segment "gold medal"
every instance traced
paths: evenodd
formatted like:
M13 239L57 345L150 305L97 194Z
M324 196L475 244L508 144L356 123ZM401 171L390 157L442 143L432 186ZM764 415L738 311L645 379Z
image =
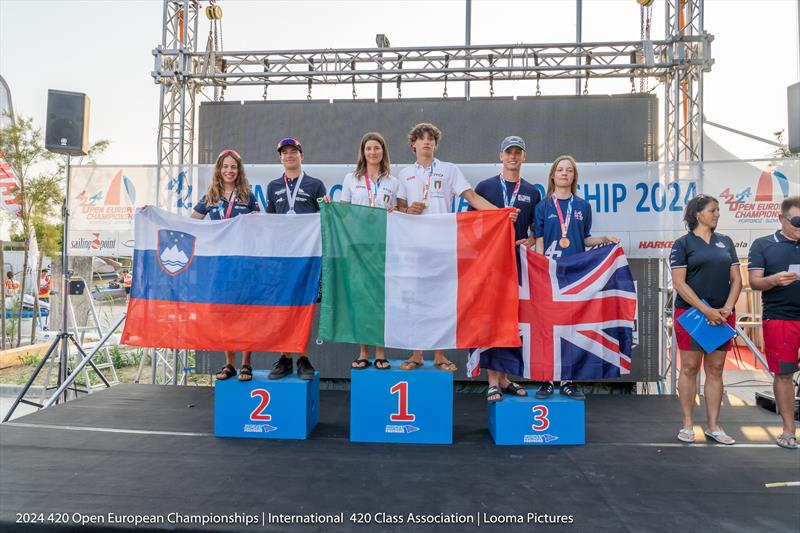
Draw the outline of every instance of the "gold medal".
M426 208L429 207L430 203L429 199L427 198L426 197L423 201L423 204Z
M566 237L562 237L559 241L559 246L563 249L564 249L568 248L570 244L570 240Z

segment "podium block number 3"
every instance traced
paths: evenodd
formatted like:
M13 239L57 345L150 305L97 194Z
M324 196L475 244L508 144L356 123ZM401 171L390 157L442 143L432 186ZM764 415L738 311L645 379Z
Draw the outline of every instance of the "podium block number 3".
M255 389L250 392L250 397L253 398L259 397L260 401L257 407L250 413L250 420L255 421L271 421L271 414L264 413L270 402L270 395L268 391L263 389Z
M408 412L408 382L402 380L390 388L390 393L393 394L398 393L398 406L397 413L393 413L389 416L391 421L399 421L410 422L415 420L415 415Z
M544 431L549 427L550 423L549 419L547 417L549 412L547 407L543 405L537 405L531 408L534 415L533 420L534 418L535 423L531 426L534 431Z

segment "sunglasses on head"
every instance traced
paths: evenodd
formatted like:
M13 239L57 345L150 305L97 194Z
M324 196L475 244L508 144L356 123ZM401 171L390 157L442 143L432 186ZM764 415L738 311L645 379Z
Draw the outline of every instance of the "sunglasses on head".
M239 159L241 159L240 155L235 150L231 149L228 149L224 150L219 154L218 159L230 154Z

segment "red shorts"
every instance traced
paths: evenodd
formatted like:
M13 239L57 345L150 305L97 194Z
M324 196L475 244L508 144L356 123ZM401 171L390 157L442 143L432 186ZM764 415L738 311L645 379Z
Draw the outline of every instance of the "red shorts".
M800 370L800 360L798 352L800 351L800 320L763 319L763 334L765 345L766 357L770 371L777 374L789 374Z
M689 334L677 320L681 315L690 309L675 308L674 325L678 348L681 350L696 351L704 351L699 345ZM733 312L727 317L727 322L732 328L736 328L736 323L735 312ZM732 340L729 340L718 348L718 350L727 351L730 347Z

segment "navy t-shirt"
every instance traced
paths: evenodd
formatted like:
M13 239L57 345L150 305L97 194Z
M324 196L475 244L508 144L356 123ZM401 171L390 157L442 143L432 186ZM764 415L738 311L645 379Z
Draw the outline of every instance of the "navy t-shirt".
M534 219L534 209L541 199L539 191L530 183L521 178L518 193L513 205L508 207L514 207L520 210L515 226L515 239L518 240L527 238ZM500 208L505 207L503 189L500 182L500 175L483 180L473 190L492 204ZM505 181L507 193L505 198L508 202L513 195L516 182ZM475 210L471 205L468 210Z
M748 270L764 270L764 277L788 270L791 264L800 264L800 241L789 240L778 230L772 235L761 237L752 242L749 254ZM800 279L786 286L778 286L762 292L763 312L763 319L800 320Z
M571 244L566 248L562 248L559 243L562 236L559 216L554 203L552 197L546 198L536 206L534 217L534 234L536 238L543 237L544 255L554 258L577 254L585 251L584 239L591 236L592 212L590 204L578 196L574 195L572 215L567 231L567 237ZM558 199L559 205L566 222L569 199L562 200Z
M326 194L326 189L324 183L320 180L305 173L295 200L294 210L298 214L314 213L319 211L318 199L322 199ZM286 214L290 210L286 192L286 183L283 176L270 182L267 187L267 202L266 213ZM288 182L290 192L293 194L298 179L293 179Z
M686 283L695 293L698 297L704 300L713 308L718 309L724 306L729 295L731 282L730 271L731 266L740 264L735 247L731 239L725 235L713 232L709 244L691 231L674 241L670 256L670 268L686 268ZM687 309L692 307L678 294L675 301L676 308Z
M215 205L208 205L207 195L204 195L194 207L194 211L213 220L220 220L224 218L228 210L229 203L227 198L223 198ZM230 214L230 219L240 215L260 211L254 194L250 192L247 203L242 203L236 198Z

